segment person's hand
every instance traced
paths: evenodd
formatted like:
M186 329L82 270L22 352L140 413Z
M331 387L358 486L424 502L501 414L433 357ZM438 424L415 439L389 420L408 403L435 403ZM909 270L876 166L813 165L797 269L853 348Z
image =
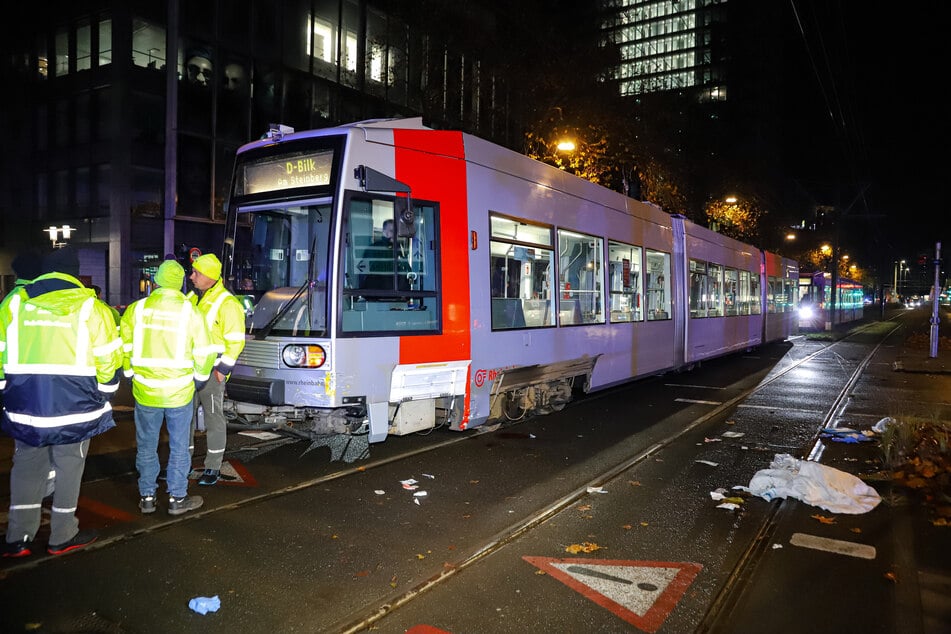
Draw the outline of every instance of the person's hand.
M219 383L224 383L226 379L226 375L217 370L214 370L214 375Z

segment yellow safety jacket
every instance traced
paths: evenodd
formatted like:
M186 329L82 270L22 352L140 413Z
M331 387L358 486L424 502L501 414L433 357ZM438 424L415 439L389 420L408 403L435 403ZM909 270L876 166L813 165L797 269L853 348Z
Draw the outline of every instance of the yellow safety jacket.
M228 377L245 345L245 312L239 300L230 293L219 279L215 284L204 292L199 300L193 291L189 293L188 297L203 315L211 336L212 343L218 355L214 369Z
M136 301L126 309L120 320L120 331L123 343L123 374L132 380L133 395L137 403L151 407L168 408L185 406L192 400L197 382L201 384L209 379L215 356L208 331L200 314L178 289L158 287L149 297Z
M107 309L97 300L93 291L84 287L75 277L61 273L48 273L8 295L0 310L0 387L3 391L4 407L0 423L8 435L33 446L40 446L76 443L115 427L109 398L117 391L121 359L121 343Z

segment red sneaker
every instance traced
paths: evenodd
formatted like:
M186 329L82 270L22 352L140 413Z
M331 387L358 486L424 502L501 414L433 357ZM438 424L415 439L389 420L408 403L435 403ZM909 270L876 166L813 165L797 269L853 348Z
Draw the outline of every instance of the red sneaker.
M21 540L23 541L11 542L4 542L2 550L2 557L7 558L18 558L28 556L32 554L31 545L31 541Z
M66 542L57 545L49 544L47 549L49 554L56 555L64 554L71 551L80 549L96 541L98 535L95 531L89 530L80 530L73 538Z

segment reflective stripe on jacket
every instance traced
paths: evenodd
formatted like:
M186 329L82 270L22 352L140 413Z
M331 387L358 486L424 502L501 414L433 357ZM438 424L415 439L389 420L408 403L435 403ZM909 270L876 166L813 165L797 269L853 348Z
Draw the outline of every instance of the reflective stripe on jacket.
M215 369L226 376L230 374L245 344L245 312L239 300L230 293L219 279L215 284L204 292L199 299L191 292L188 297L191 301L196 302L197 307L204 317L210 333L212 342L219 356L215 363Z
M19 289L5 300L0 310L0 385L3 389L4 409L0 424L9 435L32 446L76 443L115 427L108 399L118 388L118 370L121 365L121 346L110 314L95 298L94 292L69 275L50 273L37 278L32 285ZM56 288L45 293L38 289Z
M216 355L202 316L180 291L172 288L159 287L147 298L137 301L127 308L120 321L120 330L123 342L123 374L132 379L133 395L137 403L151 407L168 408L184 406L190 402L195 390L195 381L208 381Z

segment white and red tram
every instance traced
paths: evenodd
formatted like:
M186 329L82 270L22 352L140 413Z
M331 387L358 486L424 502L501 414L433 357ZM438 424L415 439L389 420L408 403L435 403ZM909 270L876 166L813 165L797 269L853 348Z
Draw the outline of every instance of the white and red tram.
M785 338L796 330L797 263L742 243L466 133L428 129L417 119L368 121L302 133L279 127L237 151L223 253L228 285L245 299L248 310L247 342L227 388L227 406L236 424L287 429L313 437L344 434L374 442L443 425L461 431L490 421L558 410L577 393L593 391L637 378L690 367L703 360Z

